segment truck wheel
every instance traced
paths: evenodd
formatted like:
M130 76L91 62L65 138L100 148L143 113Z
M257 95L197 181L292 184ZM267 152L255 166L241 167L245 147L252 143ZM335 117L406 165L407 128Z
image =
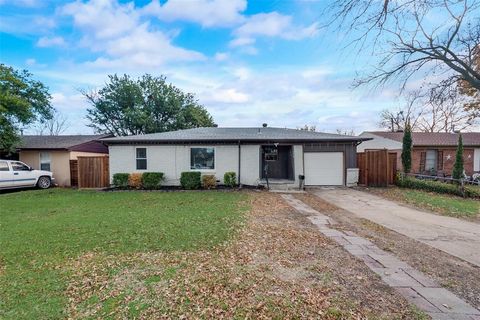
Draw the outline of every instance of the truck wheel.
M37 182L37 186L41 189L48 189L51 185L51 181L49 177L43 176L39 178Z

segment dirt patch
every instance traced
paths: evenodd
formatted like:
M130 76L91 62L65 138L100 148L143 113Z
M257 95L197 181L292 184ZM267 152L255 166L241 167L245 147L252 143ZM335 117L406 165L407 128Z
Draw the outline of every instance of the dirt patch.
M360 218L349 212L335 207L312 194L297 195L297 197L320 212L333 218L338 222L334 227L340 230L351 231L374 242L378 247L393 254L413 267L435 279L440 284L470 303L476 308L480 308L480 268L427 245L416 241L370 221L366 219Z
M69 299L68 318L103 317L152 319L172 318L187 319L205 318L306 319L362 319L373 318L396 319L411 319L424 318L400 296L385 284L361 262L353 258L339 246L321 235L306 217L295 211L277 195L265 192L250 192L252 210L248 213L244 226L230 242L209 251L185 252L156 252L109 256L98 253L90 253L72 261L65 270L71 281L66 293Z

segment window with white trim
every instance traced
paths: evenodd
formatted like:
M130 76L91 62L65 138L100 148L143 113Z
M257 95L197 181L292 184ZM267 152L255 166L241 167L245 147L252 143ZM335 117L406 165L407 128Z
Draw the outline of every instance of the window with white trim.
M437 167L437 150L428 150L426 151L425 170L428 171L436 171Z
M191 170L211 170L215 169L215 149L212 147L196 147L190 149L191 155L190 154L191 160Z
M145 148L136 148L136 169L139 170L146 170L147 168L147 149Z
M40 170L49 171L51 171L51 156L49 152L40 152Z

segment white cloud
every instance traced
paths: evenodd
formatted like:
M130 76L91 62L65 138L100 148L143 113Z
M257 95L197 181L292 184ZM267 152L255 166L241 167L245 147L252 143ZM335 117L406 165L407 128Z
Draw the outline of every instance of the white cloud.
M225 52L217 52L214 56L214 58L215 60L220 62L225 61L229 58L229 54Z
M20 7L39 7L46 3L44 2L46 1L38 0L0 0L0 5L12 5Z
M170 0L161 5L159 0L152 0L149 4L142 8L142 13L146 15L152 15L163 21L174 21L179 20L197 23L205 27L222 27L235 25L243 21L244 17L240 14L247 8L247 0L197 0L193 1L175 0Z
M228 44L232 47L246 46L254 44L256 40L254 38L250 37L241 37L234 39Z
M242 92L237 91L236 89L231 88L229 89L217 89L211 92L210 97L204 97L204 103L208 104L213 103L245 103L249 101L249 96Z
M62 37L58 36L55 36L57 37L41 37L37 42L37 46L40 47L48 47L63 46L67 43L65 41Z
M62 8L61 13L72 16L74 20L74 25L91 34L95 39L106 39L122 35L131 30L135 29L138 23L139 15L136 11L133 2L122 5L115 0L92 0L85 3L77 1L66 5Z
M32 58L28 58L30 59L26 59L25 64L29 66L32 66L36 64L36 59Z
M288 40L299 40L315 36L318 32L318 23L314 23L306 27L293 25L292 16L283 15L276 12L272 12L268 13L262 13L250 16L247 21L233 31L235 38L230 43L230 45L235 46L250 45L255 42L255 37L277 37Z
M148 22L142 22L140 18L141 14L133 3L121 4L114 0L92 0L86 3L80 2L74 2L63 7L62 13L73 17L74 25L83 31L84 35L79 44L103 55L85 64L91 67L130 69L156 67L171 61L190 61L206 59L201 53L172 45L172 37L179 34L178 32L166 33L152 28Z

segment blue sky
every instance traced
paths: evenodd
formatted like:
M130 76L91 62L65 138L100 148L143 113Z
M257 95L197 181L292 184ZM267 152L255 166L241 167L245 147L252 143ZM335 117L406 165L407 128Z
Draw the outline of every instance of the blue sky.
M186 91L194 93L220 126L258 126L265 122L272 126L295 128L306 124L315 126L322 131L353 130L357 133L369 129L376 129L380 110L398 105L396 88L389 88L373 91L368 88L350 89L356 73L364 72L374 58L342 50L344 35L320 28L325 21L322 12L325 1L289 0L254 1L238 0L152 0L134 1L100 0L82 1L0 0L0 62L15 67L29 70L49 87L54 107L68 117L69 127L65 134L92 133L85 116L88 105L78 90L95 90L104 84L108 74L116 73L137 76L147 72L156 75L165 74L169 81Z

